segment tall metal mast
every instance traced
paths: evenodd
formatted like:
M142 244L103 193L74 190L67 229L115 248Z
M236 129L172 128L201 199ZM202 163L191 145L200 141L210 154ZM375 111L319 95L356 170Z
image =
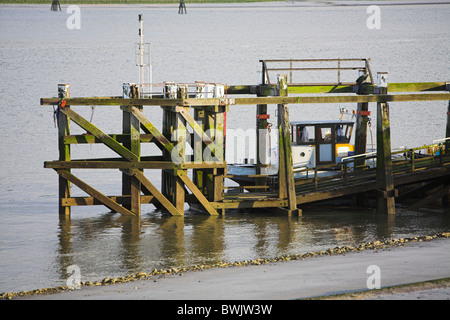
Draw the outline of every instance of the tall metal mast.
M148 67L147 71L148 75L147 80L149 88L149 92L151 95L152 72L150 56L150 43L144 43L143 18L143 14L138 14L140 26L139 31L140 41L136 47L136 65L139 66L139 94L141 98L144 92L143 89L145 81L144 67Z
M142 14L139 14L140 29L139 30L140 41L139 45L140 59L140 63L139 65L140 69L139 78L139 82L141 85L144 81L144 69L143 71L144 63L144 56L143 58L144 50L144 46L143 39L144 35L143 28L143 21Z

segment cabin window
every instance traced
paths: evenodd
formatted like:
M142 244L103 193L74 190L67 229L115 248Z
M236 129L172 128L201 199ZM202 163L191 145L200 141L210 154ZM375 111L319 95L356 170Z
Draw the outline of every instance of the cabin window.
M343 124L339 124L341 125L336 125L336 142L344 142L348 143L349 142L353 127L351 125Z
M309 126L299 125L295 127L297 127L296 134L296 141L295 139L296 144L314 143L315 139L315 135L314 126Z
M333 145L331 144L320 144L319 147L319 162L332 162L333 160Z
M295 128L295 126L291 126L291 138L292 144L295 144L293 145L297 144L297 136Z
M319 128L319 132L320 136L319 138L320 142L330 143L332 142L332 138L331 133L332 131L330 127L321 127L323 128Z

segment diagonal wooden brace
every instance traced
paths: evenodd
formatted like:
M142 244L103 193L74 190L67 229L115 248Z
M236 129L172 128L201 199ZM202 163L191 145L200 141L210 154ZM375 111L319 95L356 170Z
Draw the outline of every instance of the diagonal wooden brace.
M164 207L166 209L173 215L174 215L178 216L183 215L165 196L146 178L142 172L136 169L130 170L130 174L136 177L150 192Z
M184 183L199 201L210 215L218 215L218 213L202 193L192 181L188 177L186 172L182 170L177 170L177 174Z
M117 212L124 215L130 215L135 216L135 214L117 203L105 195L101 193L78 178L66 170L56 170L58 174L67 180L71 182L85 192L101 202L107 207L113 211Z
M195 134L200 137L200 138L206 145L210 145L214 142L206 135L201 127L184 108L180 108L180 113L183 117L189 124L192 128Z
M85 119L80 115L70 108L64 107L66 108L60 108L60 112L66 114L70 119L76 123L82 128L90 133L100 140L104 144L117 153L128 160L133 161L138 161L138 156L123 146L110 136Z

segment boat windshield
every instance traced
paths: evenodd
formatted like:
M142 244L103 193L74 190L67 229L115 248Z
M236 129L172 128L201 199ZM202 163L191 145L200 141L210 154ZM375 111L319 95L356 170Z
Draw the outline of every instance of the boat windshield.
M312 126L308 126L296 125L298 126L293 126L292 135L292 139L294 144L313 144L315 141L315 127L311 125Z
M295 123L291 124L291 140L294 145L310 144L323 143L349 143L351 138L353 127L353 123L343 123L325 123L303 124Z
M353 125L345 124L340 124L336 125L336 142L342 142L349 143L350 141L351 136L353 127Z

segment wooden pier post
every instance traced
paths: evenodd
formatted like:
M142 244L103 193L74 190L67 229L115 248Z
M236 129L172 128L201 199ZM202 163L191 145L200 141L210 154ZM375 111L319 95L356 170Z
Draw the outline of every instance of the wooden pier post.
M447 115L446 134L445 136L446 138L450 138L450 99L448 102ZM445 150L448 152L450 152L450 140L446 140L444 146L445 144ZM446 90L449 91L450 91L450 83L446 83Z
M172 137L172 141L176 146L183 163L186 159L186 143L188 131L187 132L186 121L180 113L180 111L184 112L189 114L189 107L176 107L174 118L174 131ZM172 178L172 195L173 205L177 208L180 213L184 214L185 196L185 186L183 182L179 176L174 174ZM188 97L187 86L178 86L177 91L177 99L184 99ZM184 174L188 175L187 174L187 170L183 170Z
M447 114L446 133L445 138L450 138L450 104L450 100L448 101ZM447 209L450 205L450 194L448 191L442 198L442 206ZM443 155L449 156L450 152L450 139L449 140L445 140L443 147ZM446 91L450 91L450 83L446 83L446 88L445 86ZM449 183L449 180L447 180L447 183Z
M193 159L194 163L203 163L203 152L204 150L202 137L197 134L194 134L192 145L193 151ZM206 116L204 108L198 107L194 107L194 120L198 127L201 132L204 132L205 128L205 116ZM202 193L202 194L206 194L206 190L203 177L204 171L200 169L193 169L193 181L196 186ZM205 98L205 82L196 82L196 98Z
M289 105L284 103L282 104L278 104L278 129L279 133L278 152L278 186L279 198L283 199L287 198L288 202L287 208L282 208L282 210L287 212L290 215L301 215L301 210L297 209L293 166L291 140L289 116ZM279 96L287 96L287 75L279 75L277 89L278 87Z
M223 105L215 105L213 106L203 106L194 108L194 119L197 129L195 130L193 146L194 152L194 163L199 163L212 164L216 162L222 163L226 160L224 151L225 145L224 135L225 125L225 113L228 107ZM225 168L203 168L193 170L193 181L196 186L206 198L209 201L217 202L223 200L223 193ZM196 98L224 98L224 86L220 84L206 84L202 82L196 82ZM220 209L220 213L224 214L226 209Z
M267 104L256 104L256 140L257 144L256 149L256 175L266 174L267 162L267 140L270 139L270 134L267 138L267 133L270 129L268 126L268 120L270 116L267 112ZM255 180L255 186L263 186L267 185L267 177L256 177ZM265 94L261 93L261 87L265 85L262 83L258 85L257 97L268 96ZM269 150L270 155L271 150Z
M370 112L368 111L369 107L369 102L363 102L357 103L356 118L355 139L354 150L354 154L357 155L365 154L367 151L367 128L369 120ZM358 95L364 95L364 84L371 84L370 76L367 69L361 72L357 81L356 90L355 90ZM368 201L366 196L362 194L353 197L354 205L360 205L365 207L369 207ZM366 162L364 157L358 157L354 159L354 170L362 170ZM361 82L358 81L361 79Z
M70 107L60 104L57 108L56 118L58 126L58 141L59 157L59 161L70 161L71 157L71 149L70 144L64 144L64 137L70 135L70 118L63 113L59 111L61 107ZM61 216L70 217L71 210L71 206L63 206L62 202L64 198L71 198L70 181L59 175L59 213ZM58 84L58 98L62 99L70 97L70 84ZM66 170L70 173L70 168Z
M368 102L364 102L360 103L357 103L356 119L355 138L355 155L362 154L366 154L367 138L367 134L368 116L371 114L368 110L369 105ZM365 165L365 159L361 157L355 159L355 166ZM364 94L364 88L363 90L364 82L358 84L357 94ZM360 78L366 76L361 73Z
M377 194L377 212L387 214L395 214L395 191L394 186L391 152L390 122L389 113L389 104L386 102L377 102L377 163L376 167L377 175L377 180L379 188ZM387 73L378 72L378 94L387 94Z
M224 129L225 113L227 106L216 106L205 107L205 134L209 140L213 141L209 148L205 147L203 150L204 162L217 162L222 163L225 161L224 156ZM225 173L223 168L205 169L204 181L206 186L207 198L210 201L221 201L223 198L224 175ZM224 86L220 84L216 84L214 85L210 85L206 92L208 98L224 98ZM221 213L224 214L224 208Z
M163 151L163 156L165 160L170 161L179 162L179 164L185 161L185 143L187 134L186 125L186 121L180 112L183 111L189 113L189 107L169 106L162 106L163 112L163 122L162 133L167 139L169 141L173 143L175 147L172 152L177 152L176 156L170 153L166 150ZM185 193L184 184L175 171L171 170L162 170L162 175L161 188L162 194L168 198L176 209L182 214L184 214ZM164 91L166 99L185 98L187 97L187 90L185 86L180 87L174 83L166 82Z
M122 145L133 153L138 156L138 162L140 158L140 122L131 112L131 106L121 106L123 113L122 133L128 136ZM132 176L130 170L122 170L122 195L130 197L130 202L123 205L123 206L138 216L141 214L141 203L140 199L141 189L141 182L134 176ZM138 98L139 96L138 88L135 84L127 83L123 83L123 98ZM135 106L138 110L142 112L142 106Z

